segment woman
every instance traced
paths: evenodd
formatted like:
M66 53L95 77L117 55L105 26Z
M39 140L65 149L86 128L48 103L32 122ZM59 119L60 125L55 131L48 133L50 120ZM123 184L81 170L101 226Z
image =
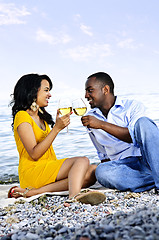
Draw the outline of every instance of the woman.
M58 160L53 149L52 144L58 133L70 124L70 114L60 117L58 110L56 120L55 124L52 117L45 109L48 105L48 101L51 96L50 91L52 88L52 83L50 78L46 75L30 74L21 77L15 86L13 95L13 99L11 103L12 107L13 124L14 135L19 155L19 166L18 170L19 172L20 188L16 186L9 190L8 197L12 197L17 198L21 196L27 197L46 192L53 192L69 190L69 198L71 201L78 200L87 202L91 204L90 196L92 195L96 204L105 200L104 195L98 192L79 193L82 187L88 187L96 182L95 173L96 165L90 165L87 157L80 157L66 158ZM48 124L52 127L51 131Z

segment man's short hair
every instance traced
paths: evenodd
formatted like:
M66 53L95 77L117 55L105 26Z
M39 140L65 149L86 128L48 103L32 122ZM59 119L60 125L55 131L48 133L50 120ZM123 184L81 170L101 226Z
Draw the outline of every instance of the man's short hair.
M105 87L103 86L108 85L110 88L110 93L114 94L114 84L112 79L107 73L103 72L98 72L96 73L95 73L89 76L88 79L92 78L96 78L96 80L102 83L102 87Z

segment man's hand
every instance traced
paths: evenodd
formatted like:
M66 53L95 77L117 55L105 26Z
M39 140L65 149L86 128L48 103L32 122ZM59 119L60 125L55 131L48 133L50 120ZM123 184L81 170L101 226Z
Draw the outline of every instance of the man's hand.
M93 116L87 115L88 116L83 116L81 119L83 126L85 126L89 128L97 129L101 129L115 137L123 141L130 143L132 143L132 140L129 131L127 127L121 127L114 124L110 123L100 120Z
M85 126L89 128L92 128L97 129L101 128L101 123L102 121L93 116L87 115L88 116L83 116L81 119L83 126Z

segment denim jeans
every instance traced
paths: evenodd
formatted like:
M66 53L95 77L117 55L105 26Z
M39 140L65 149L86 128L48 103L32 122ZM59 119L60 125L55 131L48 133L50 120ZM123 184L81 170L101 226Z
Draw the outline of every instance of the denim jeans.
M117 189L123 191L127 191L140 192L144 191L149 190L153 188L159 189L159 130L155 123L150 119L146 117L141 117L143 118L138 119L134 127L134 133L135 139L137 143L140 148L142 156L140 157L129 157L113 161L102 163L96 168L96 178L100 184L107 188Z

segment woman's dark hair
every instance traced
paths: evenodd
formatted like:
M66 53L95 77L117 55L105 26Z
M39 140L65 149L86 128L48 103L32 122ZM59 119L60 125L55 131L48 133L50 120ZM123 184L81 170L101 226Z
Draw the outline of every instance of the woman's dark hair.
M22 76L18 81L15 86L14 91L12 95L12 99L10 103L10 104L12 107L12 115L13 119L12 128L14 124L14 120L16 113L22 110L26 111L28 108L29 110L32 103L33 103L34 99L37 99L37 93L41 85L41 81L45 79L46 80L48 81L50 86L50 91L52 88L52 82L50 78L46 75L31 74L27 74L27 75ZM53 127L54 123L54 122L51 115L46 111L44 107L40 108L43 112L44 113L38 112L39 117L43 120L44 120Z

